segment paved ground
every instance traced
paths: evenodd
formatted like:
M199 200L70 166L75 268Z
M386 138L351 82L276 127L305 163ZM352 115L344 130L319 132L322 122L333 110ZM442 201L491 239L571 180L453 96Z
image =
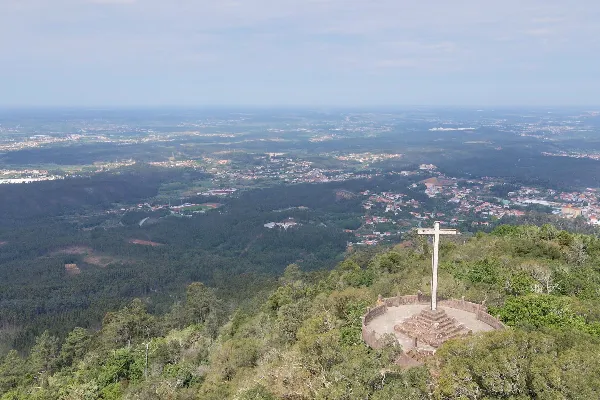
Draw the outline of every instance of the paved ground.
M404 305L396 307L388 307L386 313L375 318L367 325L370 330L374 330L379 336L388 333L394 334L404 349L408 350L413 347L413 340L407 336L394 331L394 326L413 315L417 314L423 310L430 307L429 305L411 304L413 305ZM468 329L474 332L490 331L494 328L477 319L475 314L465 311L447 307L437 307L445 310L448 315L464 325ZM419 348L426 349L432 349L432 348L419 342Z

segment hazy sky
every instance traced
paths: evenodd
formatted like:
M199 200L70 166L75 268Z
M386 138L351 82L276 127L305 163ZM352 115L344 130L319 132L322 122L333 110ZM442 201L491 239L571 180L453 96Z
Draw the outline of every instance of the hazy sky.
M285 105L403 105L410 104L453 105L600 105L600 0L193 0L0 0L0 105Z

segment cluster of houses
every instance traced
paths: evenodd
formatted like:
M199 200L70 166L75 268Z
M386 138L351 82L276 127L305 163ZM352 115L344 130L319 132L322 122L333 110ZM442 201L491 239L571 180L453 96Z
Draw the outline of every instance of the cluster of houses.
M51 174L46 170L28 169L22 170L18 170L0 169L0 184L7 184L28 183L49 180L64 179L64 176L60 176Z
M590 225L600 225L600 203L596 189L588 188L581 192L560 192L550 189L546 190L528 187L524 187L514 193L509 193L510 200L516 204L540 204L553 208L553 214L566 218L584 217Z
M366 210L367 214L362 217L363 221L362 227L356 231L350 230L345 230L350 233L353 233L357 241L348 243L349 249L354 245L375 245L386 239L399 234L399 230L381 232L376 230L376 225L381 224L388 224L395 225L399 223L392 217L397 215L402 211L402 207L406 208L410 207L419 208L419 202L413 199L406 199L406 194L391 192L384 192L378 193L367 190L359 193L363 196L369 196L363 201L362 206ZM383 213L383 215L376 215L376 213ZM389 213L395 214L393 216Z
M151 165L166 168L197 168L198 164L196 160L170 160L168 161L154 162L150 162L147 164Z
M382 223L390 223L394 224L397 222L387 217L373 216L367 216L363 219L365 219L365 225L372 225Z
M364 153L353 153L337 156L335 158L342 161L353 161L361 163L368 164L382 161L390 159L399 159L404 155L400 154L374 153L366 152Z
M347 244L350 248L354 245L374 245L378 244L382 240L390 237L394 235L394 233L388 231L386 232L373 231L372 233L355 233L355 237L359 240L356 242L348 242Z
M292 218L291 217L281 222L269 222L263 225L266 228L271 229L278 228L283 229L287 231L288 229L296 226L301 225L301 224L297 222Z
M388 192L376 193L366 190L359 194L368 197L362 204L366 214L363 218L363 225L357 231L351 231L358 240L353 245L374 245L406 228L414 226L416 221L441 220L450 225L457 225L468 218L474 220L473 226L486 226L493 220L509 216L518 217L526 215L528 207L536 205L549 207L553 213L568 218L584 217L591 224L600 226L600 203L596 189L587 189L582 192L559 192L555 190L524 186L513 192L508 192L504 198L497 197L494 187L504 183L492 178L472 180L449 178L435 171L428 165L423 165L433 176L411 185L412 188L425 187L425 193L431 198L438 198L446 202L449 207L443 211L427 211L420 209L421 205L416 199L408 199L405 194ZM395 224L397 232L377 232L377 224ZM403 209L408 212L402 214Z
M233 194L238 190L235 188L227 188L225 189L212 189L204 192L198 193L197 192L198 195L211 196L228 196Z
M365 210L369 210L374 207L378 203L382 203L385 207L385 212L393 212L395 215L402 211L402 206L412 206L412 203L406 203L402 201L406 196L405 194L389 192L376 193L372 193L368 190L361 192L362 196L369 196L368 200L364 201L362 206ZM418 201L417 204L418 207Z
M424 180L420 182L426 186L425 192L429 197L433 197L444 192L444 188L448 187L452 187L456 185L456 178L450 179L447 178L442 175L438 177L432 177Z
M242 169L231 168L226 165L221 165L220 168L214 168L210 171L214 176L211 180L216 183L225 183L235 181L253 181L260 180L290 183L316 183L345 181L350 179L373 178L373 174L350 171L339 169L331 169L315 167L312 162L283 156L279 153L271 153L256 158L262 161L260 165L255 165Z
M574 152L568 152L562 151L557 153L543 152L541 153L545 156L559 157L582 158L586 158L596 160L600 160L600 154L596 152L592 153Z
M486 218L490 217L501 218L505 216L522 216L527 213L522 208L534 205L545 206L552 209L552 213L567 218L585 217L589 224L600 225L600 204L596 189L589 188L582 192L559 192L555 190L524 186L513 192L508 192L506 198L498 198L491 192L490 188L503 183L489 178L478 180L461 180L453 178L447 178L439 173L439 176L426 179L420 182L426 186L425 193L430 197L441 197L448 198L448 203L455 205L455 213L465 215L476 215Z

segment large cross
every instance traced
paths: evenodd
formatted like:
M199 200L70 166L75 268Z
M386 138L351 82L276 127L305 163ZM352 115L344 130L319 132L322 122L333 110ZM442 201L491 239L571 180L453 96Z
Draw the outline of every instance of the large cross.
M454 229L440 229L440 222L435 221L433 229L429 228L422 228L418 229L418 235L433 235L434 239L434 247L432 261L432 274L431 297L431 310L435 311L437 307L437 297L438 269L439 247L440 235L456 235L458 232Z

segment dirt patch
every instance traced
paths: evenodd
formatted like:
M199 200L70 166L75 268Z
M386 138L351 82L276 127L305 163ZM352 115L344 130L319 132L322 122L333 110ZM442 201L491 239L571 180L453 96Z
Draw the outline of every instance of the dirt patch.
M211 209L215 209L220 207L224 204L218 203L202 203L201 206L207 207Z
M77 264L65 264L65 270L67 274L72 275L77 275L81 273L81 271Z
M101 267L105 267L112 263L118 261L122 261L114 257L101 254L97 253L92 248L85 246L75 245L60 249L49 254L52 256L61 255L79 255L84 256L82 260L84 263Z
M94 265L102 267L105 267L112 263L116 261L116 259L112 257L107 256L95 255L89 255L85 257L84 256L83 260L85 263Z
M71 246L64 248L60 249L50 254L53 255L65 254L70 255L79 255L90 254L94 252L92 248L86 246L82 246L74 245L75 246Z
M134 239L130 239L129 238L128 243L142 245L155 247L160 246L164 246L164 244L150 241L144 240Z
M338 190L336 192L335 191L336 201L339 201L343 199L351 199L356 197L357 196L353 193L349 191L345 190Z

